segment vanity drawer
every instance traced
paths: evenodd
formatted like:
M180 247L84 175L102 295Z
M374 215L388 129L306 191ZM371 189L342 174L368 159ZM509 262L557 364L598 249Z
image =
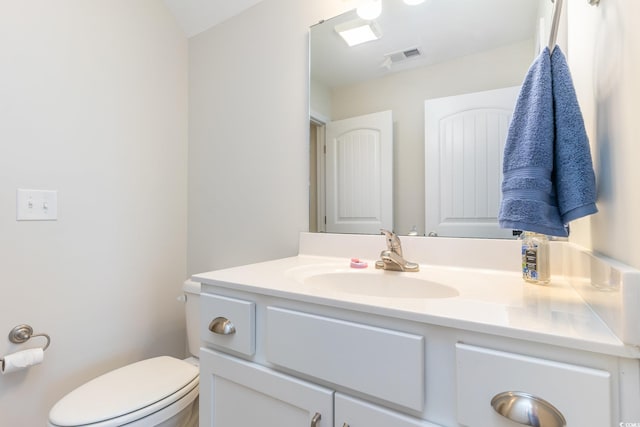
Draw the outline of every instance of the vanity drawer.
M421 411L424 405L425 385L425 339L421 336L274 307L268 307L266 326L266 356L268 361L274 364L413 409Z
M200 298L201 304L200 324L201 340L205 343L217 348L252 356L255 352L255 303L249 301L209 294L201 294ZM229 322L225 325L225 319Z
M335 426L362 427L440 427L438 425L400 413L336 392L335 395L334 410Z
M609 372L590 368L457 343L456 348L457 378L457 409L458 421L465 426L474 427L509 427L517 425L496 412L491 403L493 398L503 392L519 392L510 399L520 398L522 403L528 403L532 401L526 394L542 399L557 409L566 420L566 426L603 426L612 425L611 408L611 385ZM538 406L545 403L533 403ZM525 425L538 425L532 424L521 423Z

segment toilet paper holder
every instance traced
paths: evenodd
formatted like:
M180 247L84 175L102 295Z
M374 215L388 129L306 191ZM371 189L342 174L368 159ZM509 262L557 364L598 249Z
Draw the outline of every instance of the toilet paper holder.
M11 342L15 344L20 344L24 343L33 337L44 337L46 340L46 344L42 348L43 351L49 347L51 340L48 334L43 333L39 333L35 334L32 327L26 324L20 324L22 325L15 326L10 332L8 337ZM2 360L0 357L0 361Z

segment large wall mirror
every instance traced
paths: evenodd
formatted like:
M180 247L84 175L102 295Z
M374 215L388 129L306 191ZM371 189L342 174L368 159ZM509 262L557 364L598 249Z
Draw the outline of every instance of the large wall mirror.
M448 190L459 184L462 210L474 205L488 205L488 210L497 212L499 199L479 195L484 181L499 186L500 172L488 154L470 154L461 147L452 146L448 155L429 147L442 143L435 141L428 126L443 126L441 108L453 101L473 102L479 94L491 94L515 101L517 90L548 32L552 3L548 0L427 0L415 6L401 0L381 0L381 15L372 19L363 19L353 10L315 25L310 29L310 92L311 178L310 231L378 234L380 228L390 228L400 235L407 234L482 237L510 237L510 230L501 235L486 233L480 219L478 228L472 224L462 230L431 229L428 216L446 210L446 203L457 203L447 198ZM365 30L373 40L351 45L340 34ZM481 129L486 134L496 132L504 138L509 119L497 117L495 124ZM444 172L443 162L455 172L450 186L429 187ZM452 134L457 133L454 120ZM431 165L435 157L440 164Z

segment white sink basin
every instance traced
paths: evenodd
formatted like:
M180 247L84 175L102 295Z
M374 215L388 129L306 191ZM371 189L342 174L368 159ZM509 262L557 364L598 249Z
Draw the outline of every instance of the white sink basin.
M322 266L317 265L307 267L295 268L288 271L288 276L315 291L328 291L346 294L388 298L417 298L426 299L455 297L459 295L458 291L454 288L421 278L416 273L412 273L377 270L373 268L361 269L338 268L334 265L328 265Z

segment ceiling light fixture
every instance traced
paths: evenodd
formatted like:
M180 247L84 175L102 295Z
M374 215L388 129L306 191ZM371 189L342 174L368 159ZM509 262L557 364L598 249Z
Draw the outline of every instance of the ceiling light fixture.
M344 40L350 47L370 41L376 40L382 37L380 29L375 21L364 21L359 19L355 19L335 26L334 29Z
M359 6L356 11L358 16L362 19L367 20L371 20L375 19L380 16L382 9L382 0L363 0Z

